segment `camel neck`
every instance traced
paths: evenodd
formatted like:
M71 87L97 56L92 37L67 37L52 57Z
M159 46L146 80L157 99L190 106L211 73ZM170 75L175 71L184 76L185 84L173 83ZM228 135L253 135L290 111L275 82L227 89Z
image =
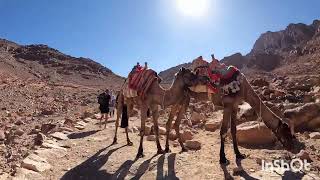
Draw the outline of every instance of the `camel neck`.
M168 89L162 89L162 93L161 91L162 96L161 101L161 105L165 107L172 105L178 102L182 96L183 94L183 86L179 86L179 85L175 83Z

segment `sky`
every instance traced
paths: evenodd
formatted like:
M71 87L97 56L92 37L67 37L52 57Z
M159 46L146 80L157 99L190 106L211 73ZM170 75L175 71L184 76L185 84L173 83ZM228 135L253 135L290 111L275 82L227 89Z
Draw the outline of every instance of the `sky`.
M208 59L213 52L218 59L237 53L247 54L251 50L256 39L263 33L267 31L277 31L283 29L290 23L302 23L311 24L314 19L320 19L320 0L184 0L0 0L0 38L8 39L23 45L32 44L45 44L69 55L77 57L88 57L104 65L119 75L126 76L136 62L143 63L147 60L149 66L158 72L182 63L188 62L201 55Z

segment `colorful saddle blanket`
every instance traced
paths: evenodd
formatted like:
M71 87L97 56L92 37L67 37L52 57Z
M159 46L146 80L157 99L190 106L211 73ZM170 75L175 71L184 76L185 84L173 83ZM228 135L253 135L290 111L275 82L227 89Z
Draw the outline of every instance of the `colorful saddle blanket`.
M129 89L131 89L137 91L137 95L142 96L143 99L145 95L149 89L152 83L157 80L161 80L158 77L156 72L150 69L139 69L129 74L129 80L128 85Z
M218 86L220 86L224 94L229 95L233 94L239 91L240 89L240 80L239 78L240 72L236 67L232 66L226 66L222 68L210 69L208 66L198 67L198 75L208 77L209 81L208 81L207 85L210 90L206 91L209 93L217 93L218 91Z

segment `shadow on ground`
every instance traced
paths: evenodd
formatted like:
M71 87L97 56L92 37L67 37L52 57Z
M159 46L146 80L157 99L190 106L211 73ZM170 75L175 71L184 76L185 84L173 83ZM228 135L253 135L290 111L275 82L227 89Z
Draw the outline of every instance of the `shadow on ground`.
M127 160L113 173L108 173L105 169L101 170L102 167L107 163L109 158L113 153L122 148L126 145L112 149L110 149L106 154L102 154L105 150L112 146L110 144L109 146L100 150L95 154L88 159L72 169L65 173L61 179L62 180L76 180L80 179L85 180L103 180L124 179L128 175L129 171L132 166L137 160ZM164 173L164 168L165 155L160 155L157 161L157 175L156 179L165 179L176 180L180 179L176 177L175 168L175 164L176 154L170 154L168 157L168 173ZM158 155L154 155L149 159L146 160L138 167L137 171L131 179L136 180L140 179L147 171L149 169L150 161Z
M72 133L66 136L70 139L77 139L86 137L94 134L98 132L100 130L91 130L93 131L88 131L76 133Z

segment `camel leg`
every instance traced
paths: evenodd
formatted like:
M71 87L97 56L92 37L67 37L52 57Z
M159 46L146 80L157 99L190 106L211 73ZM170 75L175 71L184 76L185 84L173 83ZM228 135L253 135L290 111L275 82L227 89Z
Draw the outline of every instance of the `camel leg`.
M129 146L133 146L133 143L130 141L128 133L128 127L125 128L125 129L127 140L127 145Z
M184 152L188 151L187 150L184 145L182 140L181 135L179 129L180 131L180 126L183 115L185 112L184 108L180 106L179 106L180 108L178 109L180 109L176 119L175 121L174 128L178 138L178 141L181 147L181 151Z
M136 157L137 159L142 157L144 156L143 151L143 140L145 132L145 122L147 118L147 108L148 108L143 102L140 108L141 108L141 120L140 137L140 143L137 155Z
M156 138L156 143L158 151L157 152L158 154L162 154L164 151L162 149L159 138L159 129L158 120L159 116L158 105L152 105L151 108L153 121L154 125L154 129Z
M168 153L170 152L169 143L169 136L171 129L171 125L177 111L178 105L176 105L172 107L170 113L169 118L166 124L166 139L165 152Z
M116 109L118 110L116 111L117 115L115 125L116 130L115 128L115 133L114 137L113 144L117 144L117 133L119 125L119 120L122 113L122 106Z
M129 121L131 113L131 111L133 108L133 104L132 103L128 103L127 108L128 121L128 125L129 127ZM126 127L125 129L127 141L127 145L130 146L131 146L134 144L130 141L128 133L128 127Z
M229 161L226 159L224 147L225 141L225 137L226 139L229 124L232 111L232 107L229 105L225 105L224 108L223 115L223 119L221 123L220 134L221 143L220 150L220 164L228 164Z
M234 152L236 156L236 159L244 159L245 157L245 155L241 154L238 148L237 140L236 135L237 132L236 121L237 110L234 107L233 110L231 114L231 132L233 144Z

